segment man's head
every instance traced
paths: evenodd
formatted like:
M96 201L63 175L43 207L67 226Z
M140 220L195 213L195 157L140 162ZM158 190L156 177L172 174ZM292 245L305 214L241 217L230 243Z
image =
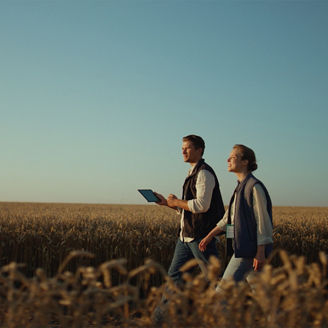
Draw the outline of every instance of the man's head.
M184 159L184 161L193 164L197 163L202 157L205 147L205 143L203 139L199 136L195 135L189 135L184 137L183 136L182 152Z

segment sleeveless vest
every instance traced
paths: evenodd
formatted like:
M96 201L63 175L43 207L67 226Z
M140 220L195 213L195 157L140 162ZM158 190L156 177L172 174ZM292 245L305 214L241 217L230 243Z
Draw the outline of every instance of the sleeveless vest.
M272 223L272 203L268 192L264 184L250 173L242 182L238 184L232 197L229 205L228 214L228 223L231 223L231 207L235 196L236 197L234 219L234 249L235 257L239 258L243 257L248 258L255 258L257 251L257 225L254 214L253 205L253 188L256 183L260 184L264 191L267 202L267 210ZM266 258L272 250L272 243L265 246L265 254Z
M215 173L213 169L209 165L205 163L204 159L201 159L196 165L191 175L186 178L183 187L183 194L182 199L187 200L196 199L196 187L197 177L199 172L204 169L209 171L214 176L215 180L215 186L212 193L211 201L210 206L207 212L203 213L193 213L189 211L184 210L184 226L183 237L191 237L196 239L203 238L215 227L217 223L223 216L225 211L219 187L219 183Z

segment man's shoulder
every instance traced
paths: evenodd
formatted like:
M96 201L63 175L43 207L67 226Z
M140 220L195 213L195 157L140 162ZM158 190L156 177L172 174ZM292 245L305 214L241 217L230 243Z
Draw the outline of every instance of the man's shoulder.
M209 179L214 179L215 181L215 174L213 170L206 167L202 168L201 167L199 171L198 172L198 178Z
M203 162L200 167L200 170L204 169L214 171L212 168L207 162L203 161Z
M213 168L208 164L205 162L200 166L199 171L206 171L210 173L215 176L215 172Z

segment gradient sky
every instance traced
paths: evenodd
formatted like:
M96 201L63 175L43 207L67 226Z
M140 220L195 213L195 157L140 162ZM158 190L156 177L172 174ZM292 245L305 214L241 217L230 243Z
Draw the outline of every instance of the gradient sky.
M265 183L275 205L300 206L328 206L327 186L328 60L328 1L241 1L125 0L109 1L85 0L0 0L0 145L2 152L0 163L0 201L33 201L107 203L145 203L137 188L151 188L166 195L170 193L181 194L181 188L189 166L183 162L181 154L181 137L193 133L203 136L206 143L204 158L215 170L220 181L224 204L228 202L236 183L235 174L227 172L226 160L234 143L242 143L254 149L258 159L259 169L253 173Z

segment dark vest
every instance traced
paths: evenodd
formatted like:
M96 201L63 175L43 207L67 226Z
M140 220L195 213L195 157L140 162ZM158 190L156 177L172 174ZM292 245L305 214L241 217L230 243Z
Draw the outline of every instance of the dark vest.
M257 251L257 225L254 214L253 207L253 188L255 184L259 183L262 187L265 193L267 202L267 210L272 223L272 205L269 193L261 181L256 178L250 173L236 188L229 205L228 214L228 223L231 223L231 208L234 198L236 198L234 217L234 249L235 257L239 258L243 257L248 258L255 258ZM265 247L266 258L272 250L272 244L270 244Z
M183 194L182 199L187 200L196 199L196 185L198 173L202 170L207 170L212 173L215 179L215 186L212 193L211 202L210 206L207 212L203 213L193 213L189 211L184 210L184 226L183 237L191 237L197 239L205 237L216 225L219 220L223 217L225 211L219 187L219 183L215 173L213 169L201 159L196 165L191 175L186 178L183 187Z

